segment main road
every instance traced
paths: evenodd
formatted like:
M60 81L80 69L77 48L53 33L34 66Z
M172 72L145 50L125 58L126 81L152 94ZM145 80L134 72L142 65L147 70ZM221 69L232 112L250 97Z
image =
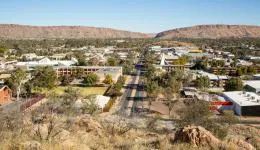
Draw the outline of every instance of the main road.
M145 93L142 79L141 78L141 71L138 69L136 69L135 73L132 75L127 76L127 79L124 87L122 96L119 98L119 102L118 106L119 108L117 112L118 113L121 115L127 116L131 116L138 115L138 114L143 107L143 101L145 97Z

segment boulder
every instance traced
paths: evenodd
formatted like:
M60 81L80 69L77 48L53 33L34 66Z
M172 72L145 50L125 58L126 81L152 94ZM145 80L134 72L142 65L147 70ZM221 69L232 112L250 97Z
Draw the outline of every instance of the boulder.
M99 122L95 121L96 120L82 118L77 120L76 121L75 123L80 126L83 127L85 127L86 131L86 132L90 132L92 131L96 132L100 135L101 135L102 129L102 127Z
M241 139L237 138L231 138L227 140L227 143L231 143L235 144L238 148L238 149L249 150L257 150L249 143L248 143L245 141Z
M182 142L189 143L195 146L213 146L217 145L221 143L221 141L212 135L211 132L207 131L205 128L198 126L186 126L177 131L176 132L175 134L170 136L170 141L174 143L177 142Z
M254 137L248 137L246 138L246 142L248 142L249 143L255 147L257 148L255 149L260 149L260 137L256 136L252 136Z
M62 129L57 135L55 138L56 139L62 141L66 140L66 139L70 138L70 132L66 130Z

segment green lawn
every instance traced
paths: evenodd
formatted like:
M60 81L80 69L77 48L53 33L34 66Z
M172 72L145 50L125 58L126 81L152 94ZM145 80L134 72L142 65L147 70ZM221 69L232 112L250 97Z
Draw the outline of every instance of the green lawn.
M107 89L107 87L75 87L73 86L72 88L79 90L81 96L84 97L94 94L98 94L103 95ZM50 91L53 91L57 94L60 95L64 94L64 91L69 87L67 86L59 86L57 87L56 88ZM49 91L44 90L43 93L46 93L51 92Z

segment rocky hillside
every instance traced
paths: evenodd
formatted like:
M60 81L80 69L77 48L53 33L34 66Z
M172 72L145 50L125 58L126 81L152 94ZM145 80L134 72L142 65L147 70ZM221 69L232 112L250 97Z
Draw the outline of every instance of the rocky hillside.
M198 25L198 26L179 28L162 32L157 34L155 38L163 39L182 38L213 38L211 39L218 38L229 38L233 37L237 38L248 37L260 37L260 26L237 25Z
M32 26L24 25L4 24L0 24L0 38L17 39L41 39L46 38L50 39L55 38L104 38L146 38L149 36L143 33L133 32L118 30L107 28L88 27L82 26Z

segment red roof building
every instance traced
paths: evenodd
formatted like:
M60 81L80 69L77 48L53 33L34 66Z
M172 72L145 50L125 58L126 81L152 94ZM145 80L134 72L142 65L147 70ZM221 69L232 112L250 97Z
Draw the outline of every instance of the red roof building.
M7 103L11 100L12 96L12 92L10 88L9 87L4 85L0 85L0 105L6 104Z

